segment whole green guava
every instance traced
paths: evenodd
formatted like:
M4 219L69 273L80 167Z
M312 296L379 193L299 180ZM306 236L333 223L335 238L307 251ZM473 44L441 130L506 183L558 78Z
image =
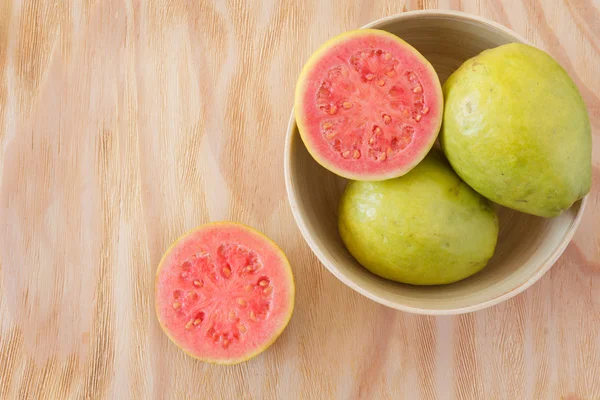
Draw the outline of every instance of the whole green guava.
M497 215L489 201L478 194L461 180L438 151L434 150L412 170L402 177L383 181L355 181L348 184L341 198L339 209L339 231L342 239L349 251L361 265L377 275L394 281L418 285L438 285L459 281L481 270L492 256L497 242L499 227Z
M531 46L513 43L487 50L467 61L444 84L445 107L440 142L448 160L460 177L479 193L496 203L519 211L543 217L556 217L591 190L591 128L585 104L576 86L560 65L548 54Z

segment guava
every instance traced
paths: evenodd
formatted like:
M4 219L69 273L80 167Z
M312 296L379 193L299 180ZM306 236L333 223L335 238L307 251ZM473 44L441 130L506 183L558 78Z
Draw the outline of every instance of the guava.
M448 160L461 178L479 193L496 203L526 213L544 217L556 217L591 190L591 127L585 104L575 84L559 64L547 53L528 45L513 43L487 50L467 61L449 77L444 86L445 108L440 141Z
M299 133L308 151L317 162L329 170L343 177L360 180L382 180L403 175L422 160L435 142L440 129L443 110L443 97L440 81L431 64L413 47L395 35L381 30L361 29L344 33L329 40L312 55L301 71L296 87L294 110Z
M250 359L268 348L281 334L290 320L294 305L295 288L291 267L286 257L276 244L258 231L240 224L228 222L222 222L203 225L179 238L165 253L159 265L156 275L156 310L159 323L169 338L188 354L203 361L221 364L235 364Z
M433 150L422 162L402 177L377 182L355 181L348 184L341 198L339 209L339 233L350 254L364 267L377 275L390 280L415 285L438 285L451 283L467 278L484 268L494 253L499 231L498 218L492 204L462 181L451 168L439 151Z

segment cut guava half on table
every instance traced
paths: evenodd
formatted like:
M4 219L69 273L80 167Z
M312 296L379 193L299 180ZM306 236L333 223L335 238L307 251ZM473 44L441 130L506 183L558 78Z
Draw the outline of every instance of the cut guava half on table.
M374 29L361 29L341 34L328 41L312 55L301 71L296 87L294 110L299 133L310 154L322 166L342 177L357 180L382 180L402 176L420 162L432 147L440 130L443 111L443 96L439 78L429 61L413 47L398 37L388 32Z
M203 225L179 238L166 252L161 261L156 274L156 311L161 327L172 341L190 355L203 361L220 364L235 364L250 359L268 348L281 334L290 320L294 306L295 288L290 264L283 252L274 242L259 232L244 225L228 222L221 222Z

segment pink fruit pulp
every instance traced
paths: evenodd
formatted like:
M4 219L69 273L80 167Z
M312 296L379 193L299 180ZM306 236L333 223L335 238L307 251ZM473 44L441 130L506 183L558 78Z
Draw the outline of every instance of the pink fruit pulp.
M291 318L294 301L294 282L289 262L281 250L268 238L251 228L236 223L214 223L202 226L178 239L165 254L158 268L156 282L156 308L159 322L171 340L189 354L204 361L225 364L232 364L247 360L269 347L283 331Z
M369 29L364 29L345 33L334 38L321 47L308 61L299 77L295 100L295 112L297 124L302 138L313 158L327 169L349 179L366 180L381 180L403 175L420 162L432 147L440 129L443 109L443 99L440 82L430 63L414 48L396 36L384 31Z

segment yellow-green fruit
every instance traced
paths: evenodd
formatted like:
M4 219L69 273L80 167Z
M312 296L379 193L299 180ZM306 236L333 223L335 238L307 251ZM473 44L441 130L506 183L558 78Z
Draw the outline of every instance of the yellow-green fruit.
M571 79L556 61L545 52L525 44L509 44L485 51L464 63L444 84L445 107L440 141L450 163L461 178L478 192L498 204L527 213L544 217L556 217L589 192L591 185L591 129L588 115L583 99Z
M465 278L483 269L495 251L499 229L497 216L489 201L478 194L458 177L439 153L434 150L419 164L404 176L384 181L373 182L355 181L348 184L342 197L339 210L339 232L347 248L360 264L377 275L395 281L417 285L434 285L451 283Z

